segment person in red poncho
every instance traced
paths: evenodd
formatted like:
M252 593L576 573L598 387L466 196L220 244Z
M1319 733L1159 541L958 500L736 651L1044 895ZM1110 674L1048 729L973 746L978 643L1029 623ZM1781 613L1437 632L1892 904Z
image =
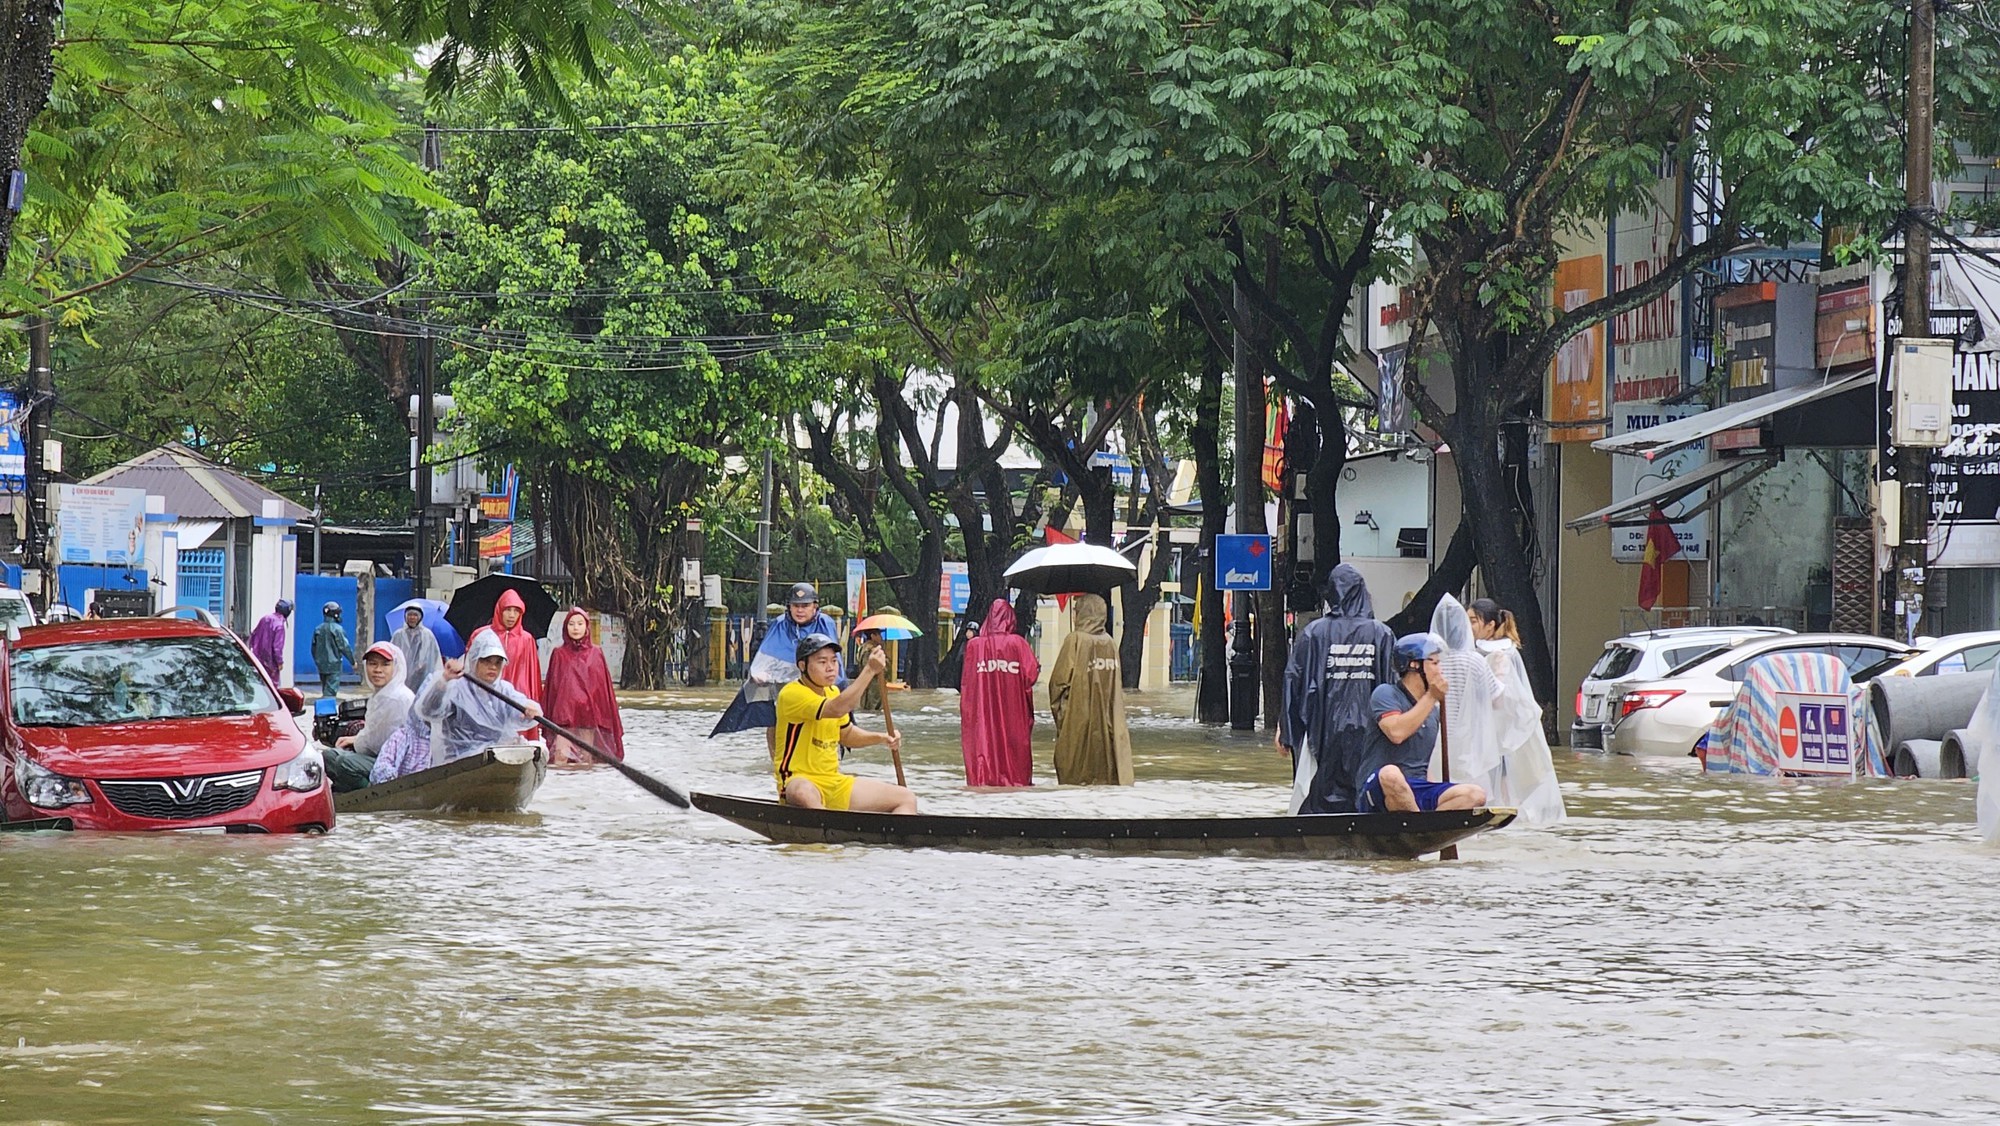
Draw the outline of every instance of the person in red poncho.
M521 624L527 604L515 590L506 590L498 597L491 624L475 630L469 641L490 630L502 642L506 657L503 678L529 699L538 703L543 700L540 656L535 637ZM539 728L528 728L521 733L527 738L539 738Z
M543 703L548 720L571 730L617 760L624 761L622 724L604 653L590 638L590 617L584 609L572 608L565 617L561 644L550 654ZM595 757L566 739L556 738L551 741L551 763L556 764L595 763Z
M965 645L961 686L961 733L967 785L978 787L1015 787L1032 785L1033 690L1039 674L1038 662L1029 641L1015 632L1015 614L1007 600L995 598L977 636Z

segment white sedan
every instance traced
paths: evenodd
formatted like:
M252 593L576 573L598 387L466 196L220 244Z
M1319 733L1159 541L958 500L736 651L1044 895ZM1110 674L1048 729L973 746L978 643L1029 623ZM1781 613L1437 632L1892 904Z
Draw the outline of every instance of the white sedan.
M1867 677L1894 675L1901 676L1924 676L1953 673L1992 672L2000 657L2000 631L1981 631L1947 635L1939 638L1918 638L1916 652L1903 657L1887 660L1878 667L1865 671Z
M1824 653L1838 658L1851 674L1865 679L1890 659L1910 656L1918 651L1901 643L1869 635L1825 633L1769 637L1745 637L1694 660L1659 679L1623 682L1613 686L1606 711L1612 717L1605 738L1607 752L1643 756L1685 756L1733 699L1748 663L1762 656L1789 652Z

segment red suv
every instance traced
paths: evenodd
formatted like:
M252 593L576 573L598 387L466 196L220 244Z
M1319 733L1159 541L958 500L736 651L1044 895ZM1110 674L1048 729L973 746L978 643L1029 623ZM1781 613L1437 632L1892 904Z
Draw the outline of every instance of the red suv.
M320 752L309 745L292 717L305 709L299 692L275 687L235 635L203 622L166 618L88 620L25 628L5 646L6 660L0 674L0 820L67 819L74 828L103 830L220 829L241 832L324 832L334 825L333 802Z

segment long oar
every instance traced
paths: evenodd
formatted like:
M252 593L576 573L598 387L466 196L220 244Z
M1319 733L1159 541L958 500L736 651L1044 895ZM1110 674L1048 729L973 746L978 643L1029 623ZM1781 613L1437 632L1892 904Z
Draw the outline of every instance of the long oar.
M1449 752L1449 737L1448 714L1444 701L1439 701L1438 708L1440 727L1440 765L1443 776L1442 781L1449 785L1450 779ZM1440 860L1457 860L1459 856L1457 845L1446 845L1440 852Z
M887 732L893 738L897 733L891 710L890 700L894 669L890 666L882 685L882 715ZM890 744L890 751L898 785L907 787L904 769L899 753L894 744Z
M544 716L536 716L535 721L546 730L579 746L651 794L679 808L690 808L689 798L673 786L625 763ZM465 678L481 690L511 705L518 706L514 701L468 673Z

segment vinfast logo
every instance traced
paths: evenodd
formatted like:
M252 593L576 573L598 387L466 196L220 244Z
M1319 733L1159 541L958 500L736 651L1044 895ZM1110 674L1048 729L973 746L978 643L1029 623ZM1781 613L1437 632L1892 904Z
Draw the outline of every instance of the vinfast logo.
M981 673L997 673L1018 674L1022 671L1019 662L1000 659L988 659L978 662L974 672Z

